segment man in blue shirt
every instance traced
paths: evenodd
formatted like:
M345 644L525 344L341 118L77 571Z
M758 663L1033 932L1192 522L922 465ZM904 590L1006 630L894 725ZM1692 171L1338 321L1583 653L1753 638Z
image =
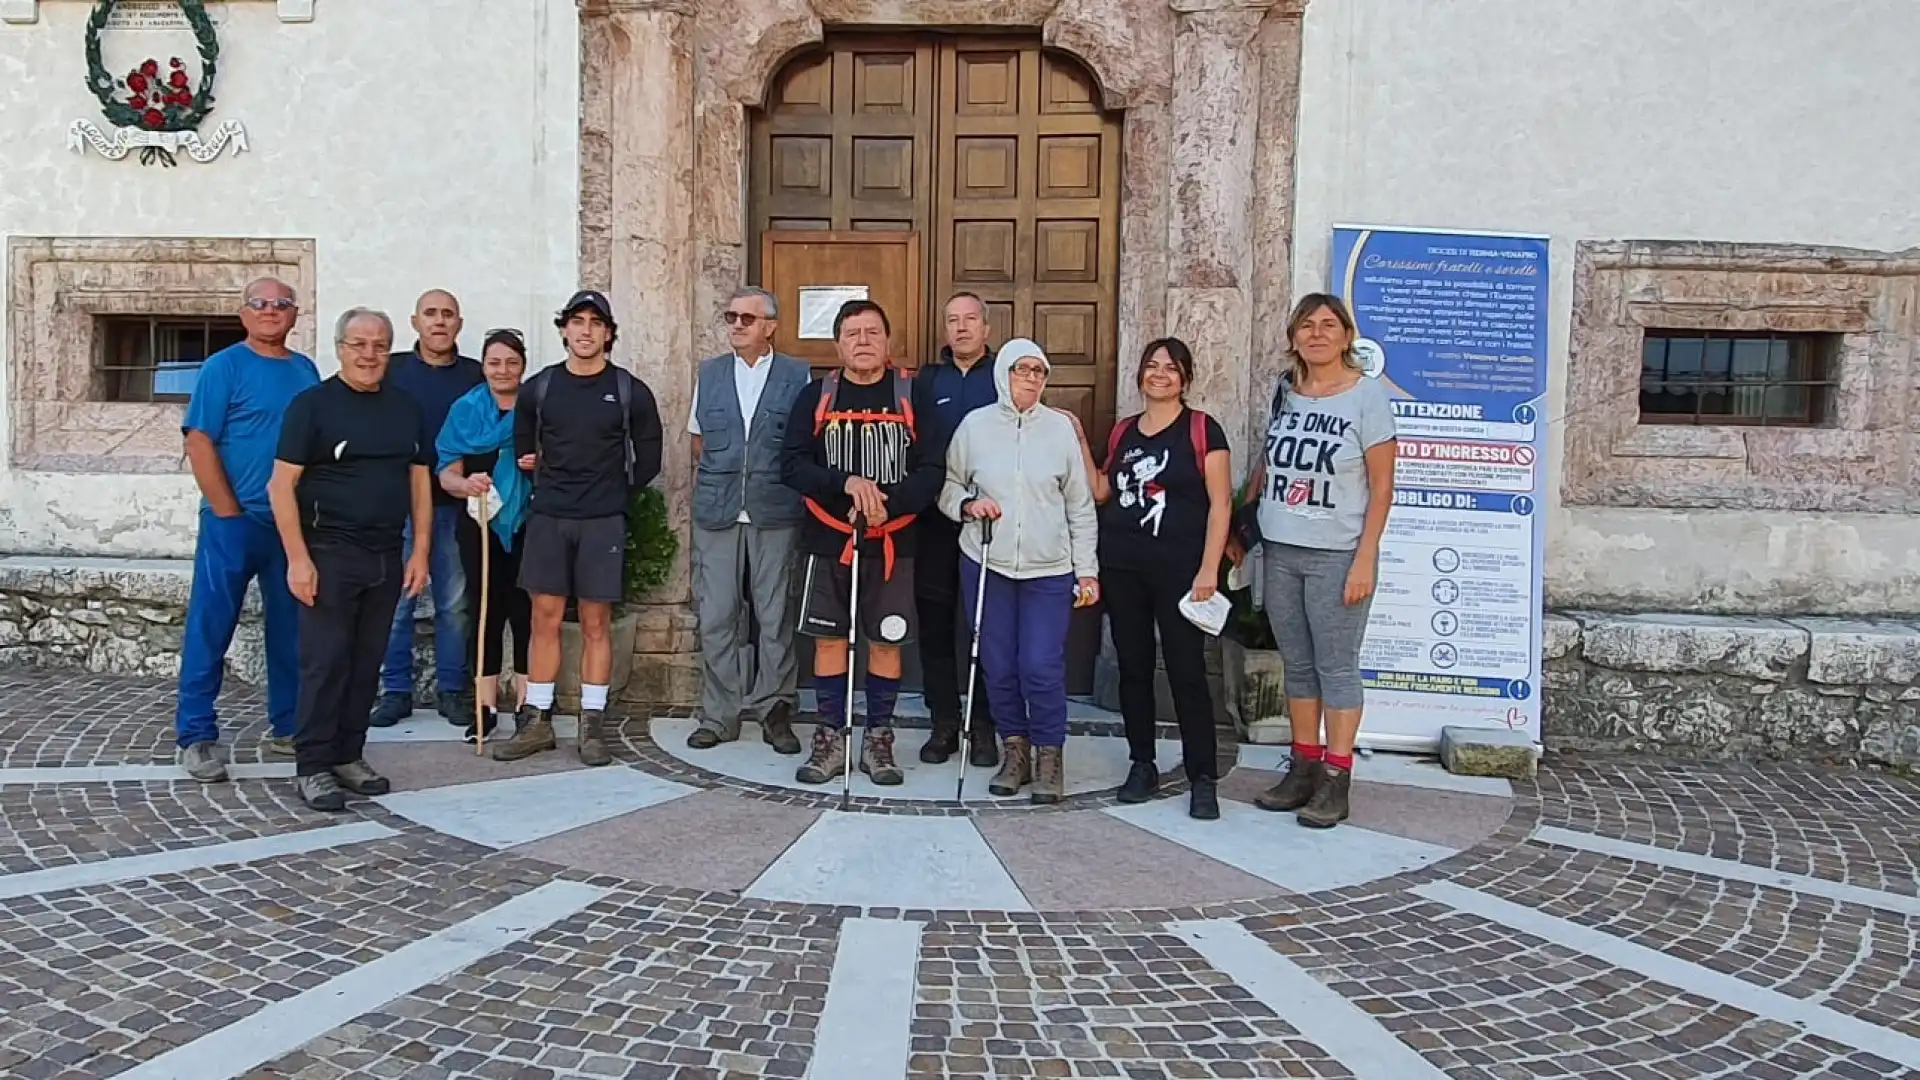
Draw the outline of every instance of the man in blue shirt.
M207 783L227 780L226 766L219 754L215 702L222 684L225 656L239 620L249 581L257 581L264 610L270 732L262 747L268 754L291 758L298 686L297 609L287 581L287 561L274 524L267 489L285 411L294 396L320 382L314 362L285 345L300 312L291 287L265 277L247 285L240 317L247 338L207 358L200 371L182 423L186 456L203 497L182 650L176 713L178 760L193 779Z
M422 445L433 447L453 403L485 380L481 363L458 353L457 338L463 324L458 300L446 290L434 289L419 296L411 321L418 338L412 351L392 356L385 383L412 398L422 416ZM455 534L460 516L466 512L464 501L432 484L433 528L429 547L431 600L433 604L437 711L452 724L471 723L474 713L468 644L466 585ZM413 712L415 597L401 597L391 626L381 674L381 694L369 720L373 726L393 726ZM411 557L413 533L411 521L406 526L403 559Z
M932 718L933 733L918 754L922 762L942 764L958 749L962 709L961 652L970 640L959 635L959 525L935 512L918 518L919 565L915 579L924 697ZM982 299L971 292L958 292L945 307L945 335L948 343L935 361L921 368L914 379L915 411L944 446L968 412L995 404L999 398L994 376L995 348L989 344L990 332ZM990 768L998 764L995 729L982 692L975 693L968 752L971 765Z

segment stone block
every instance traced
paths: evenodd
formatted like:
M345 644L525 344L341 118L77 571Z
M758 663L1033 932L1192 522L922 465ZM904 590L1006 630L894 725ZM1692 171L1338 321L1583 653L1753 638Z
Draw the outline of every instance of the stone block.
M1284 666L1277 651L1246 649L1234 640L1222 638L1222 676L1226 705L1237 729L1245 730L1259 720L1275 717L1285 720Z
M1582 625L1574 618L1567 616L1548 614L1543 622L1542 660L1547 661L1559 659L1573 653L1580 646L1582 635Z
M555 688L556 711L563 713L576 712L580 706L580 660L584 645L584 639L578 623L562 623L561 638L561 665ZM622 699L624 690L635 669L634 643L639 619L634 612L625 612L614 618L611 626L612 648L612 668L609 684L609 700Z
M1592 664L1616 670L1685 674L1722 674L1773 681L1786 679L1795 664L1808 653L1808 633L1785 621L1684 614L1647 614L1643 615L1596 615L1583 617L1581 648L1583 657Z
M1860 739L1862 756L1873 762L1907 768L1920 767L1920 705L1903 702L1881 710L1875 710L1865 726Z
M1499 777L1527 780L1536 776L1538 758L1531 737L1523 732L1505 729L1449 726L1443 728L1440 751L1441 762L1448 771L1460 775Z
M1901 687L1920 682L1920 628L1893 621L1806 617L1790 620L1810 635L1808 678L1811 682L1828 685L1888 684Z
M1258 720L1248 726L1245 740L1249 743L1260 745L1279 745L1289 743L1291 738L1290 724L1285 717L1273 717Z

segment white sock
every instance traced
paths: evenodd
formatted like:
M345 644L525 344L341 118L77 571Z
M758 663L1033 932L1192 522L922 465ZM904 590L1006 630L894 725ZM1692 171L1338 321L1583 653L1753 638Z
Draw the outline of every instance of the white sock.
M552 709L554 698L554 682L538 683L529 681L526 685L526 703L542 711L546 711Z
M582 711L604 711L606 706L609 692L609 686L603 685L582 684Z

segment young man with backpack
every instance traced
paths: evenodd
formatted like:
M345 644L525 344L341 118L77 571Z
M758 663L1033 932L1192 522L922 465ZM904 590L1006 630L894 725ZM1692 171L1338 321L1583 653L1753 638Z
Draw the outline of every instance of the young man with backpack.
M945 478L945 436L917 424L911 378L891 367L890 324L881 306L861 299L842 305L833 326L841 368L809 384L795 399L782 451L782 482L801 494L808 515L802 524L803 580L799 631L814 638L814 680L820 717L808 758L795 773L799 782L818 785L840 776L846 762L847 676L853 659L849 638L856 618L859 638L868 644L866 731L858 766L878 785L898 785L905 779L894 758L892 721L902 673L901 647L916 638L915 517L932 508ZM859 570L858 611L852 611L856 544Z
M577 752L584 765L605 765L612 759L604 743L603 719L612 667L611 609L623 596L627 509L634 492L650 484L660 471L663 433L655 399L646 384L608 359L618 331L607 298L595 290L576 292L554 320L566 349L565 364L548 366L530 379L519 395L513 422L518 467L533 477L519 584L532 598L532 628L525 700L512 738L494 745L493 758L507 762L557 747L551 716L560 662L560 633L568 598L576 599L584 644L581 661L582 696Z

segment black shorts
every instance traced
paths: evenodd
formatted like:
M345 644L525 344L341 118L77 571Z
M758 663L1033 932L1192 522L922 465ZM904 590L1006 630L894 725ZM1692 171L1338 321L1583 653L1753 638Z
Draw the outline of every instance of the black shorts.
M869 644L896 646L914 641L918 635L914 583L914 561L911 557L896 558L891 577L884 577L885 567L882 558L862 556L860 560L860 639ZM848 636L852 568L841 563L836 556L808 554L803 568L799 631L814 638L845 640Z
M617 603L623 599L624 561L627 535L625 515L588 519L556 518L535 513L525 522L518 585L529 594L570 597L579 601Z

